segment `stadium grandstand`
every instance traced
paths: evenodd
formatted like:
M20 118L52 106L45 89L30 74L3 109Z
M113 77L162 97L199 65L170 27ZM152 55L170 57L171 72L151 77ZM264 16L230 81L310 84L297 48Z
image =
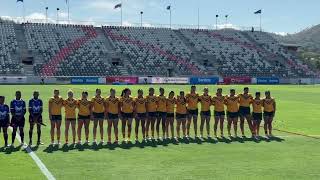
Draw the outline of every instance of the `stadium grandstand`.
M192 76L196 75L205 76L213 75L223 77L232 76L255 77L281 77L285 78L312 77L316 74L298 59L296 52L285 48L268 33L257 31L243 31L232 29L209 30L203 29L172 29L166 28L109 26L97 27L85 25L52 24L44 23L24 23L20 24L5 20L0 21L0 35L1 39L0 52L1 74L6 76L15 75L38 76L44 77L63 76L162 76Z

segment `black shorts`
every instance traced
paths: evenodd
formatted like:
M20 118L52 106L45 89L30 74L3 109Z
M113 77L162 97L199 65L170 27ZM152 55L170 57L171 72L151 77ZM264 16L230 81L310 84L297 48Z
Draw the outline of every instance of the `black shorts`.
M174 113L167 113L167 118L174 118Z
M62 116L60 115L52 115L51 117L51 121L62 121Z
M201 111L200 115L201 113L201 116L211 116L211 111Z
M148 116L151 117L157 117L157 112L148 112Z
M7 128L9 124L9 118L5 118L7 119L0 120L0 128Z
M198 115L198 109L194 109L196 110L188 110L188 115Z
M176 113L176 118L177 120L182 119L186 119L187 115L188 114L182 114Z
M274 116L274 112L266 112L266 110L263 114L264 117L273 117Z
M253 111L252 116L254 121L261 121L262 119L262 113L254 113Z
M133 113L126 113L122 112L122 117L126 119L132 119L133 117Z
M214 116L220 116L218 117L222 116L225 116L225 111L214 111Z
M42 115L40 114L34 114L33 116L29 115L29 123L35 123L35 119L33 118L37 117L37 121L38 123L42 123L43 121Z
M105 118L105 114L103 113L94 113L93 111L93 116L94 120L104 120Z
M246 107L240 106L239 109L239 115L242 116L246 116L251 114L250 111L250 107Z
M227 116L230 118L238 118L239 114L238 112L227 112Z
M76 121L76 118L66 118L66 121Z
M117 114L108 113L108 115L107 113L108 119L113 120L114 120L119 118L119 115Z
M90 120L90 115L86 116L85 116L79 114L78 116L78 120Z
M158 113L158 118L166 119L165 118L167 117L167 113L165 112L158 112L157 115Z
M145 113L137 113L137 117L140 119L142 119L146 118L147 114Z
M13 116L11 120L11 126L14 127L18 127L23 128L25 125L25 117L23 116L19 117L15 117Z

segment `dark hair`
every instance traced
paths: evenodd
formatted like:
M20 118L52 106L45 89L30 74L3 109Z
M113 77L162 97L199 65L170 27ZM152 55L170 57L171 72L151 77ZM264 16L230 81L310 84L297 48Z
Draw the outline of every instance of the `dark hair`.
M222 91L222 88L218 88L217 91Z
M269 91L265 91L265 94L270 94L272 93L268 90Z
M21 94L21 91L17 91L14 93L18 94L17 93Z
M170 91L169 95L172 94L174 94L174 91Z
M96 92L100 91L102 90L98 88L97 87Z
M164 92L164 88L160 87L159 90L159 91L163 90Z
M110 91L111 92L115 91L115 89L111 88Z
M122 91L121 96L121 97L125 97L123 96L129 91L131 90L128 88L126 88Z
M192 85L191 88L196 88L196 86L194 85Z
M256 92L256 96L261 95L261 93L260 92Z
M5 97L4 96L0 96L0 99L4 99Z
M87 91L83 91L82 94L84 94L88 96L88 92Z
M138 93L141 93L139 92L143 93L143 90L142 89L138 89Z
M235 92L235 89L230 89L230 92Z
M249 90L249 87L245 87L244 90Z
M149 91L153 90L154 92L154 88L150 87L149 90Z

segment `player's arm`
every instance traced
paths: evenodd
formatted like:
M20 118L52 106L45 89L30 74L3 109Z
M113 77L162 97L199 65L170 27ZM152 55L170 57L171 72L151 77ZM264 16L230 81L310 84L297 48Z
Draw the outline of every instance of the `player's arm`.
M149 103L147 97L146 99L146 103L145 104L147 113L148 111L149 113L148 105Z
M49 119L52 120L52 111L51 113L52 105L52 101L50 98L48 105L48 109Z
M276 112L276 103L275 100L273 105L274 107L274 116Z
M26 113L26 104L24 100L23 102L23 115L27 114Z
M31 116L32 116L32 100L29 100L28 107L28 111Z
M14 101L11 101L10 106L10 111L12 116L15 116L15 112Z
M40 100L40 114L44 113L43 112L43 102L44 101Z
M105 112L104 111L106 117L108 113L109 104L107 98L104 102L104 106Z

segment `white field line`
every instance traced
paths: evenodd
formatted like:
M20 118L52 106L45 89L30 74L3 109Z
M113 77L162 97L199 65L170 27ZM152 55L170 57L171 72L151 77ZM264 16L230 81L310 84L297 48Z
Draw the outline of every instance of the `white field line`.
M25 148L25 149L31 157L35 162L41 171L46 177L49 180L55 180L55 178L52 174L47 168L45 165L36 154L32 151L30 147L29 146ZM21 143L21 138L18 132L16 135L16 139ZM12 131L12 127L8 128Z

